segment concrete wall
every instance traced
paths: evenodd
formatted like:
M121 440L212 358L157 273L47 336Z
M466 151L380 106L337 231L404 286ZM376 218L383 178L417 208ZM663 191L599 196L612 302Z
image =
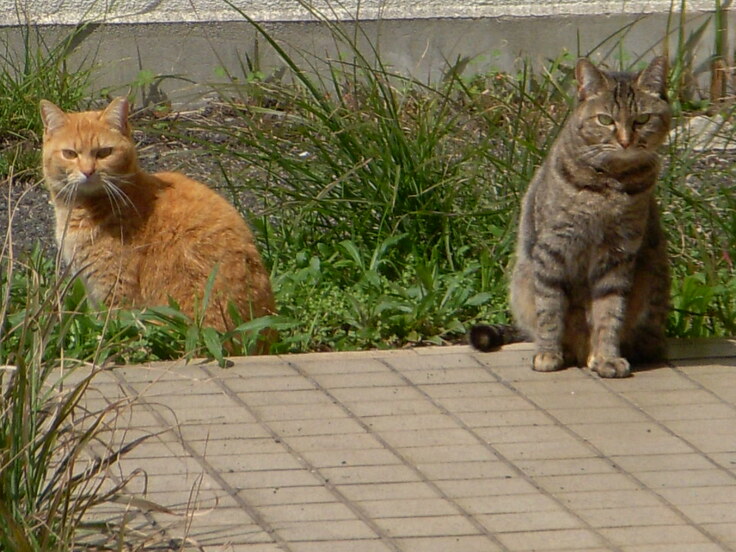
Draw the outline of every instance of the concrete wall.
M353 18L357 15L362 19L468 18L542 16L666 13L673 2L665 0L461 0L346 0L339 2L316 0L312 4L322 11L340 18ZM242 17L223 0L0 0L0 25L12 25L26 20L38 24L74 24L83 19L94 19L122 23L159 23L237 21ZM308 12L295 0L230 0L232 4L253 18L262 21L298 21L310 19ZM714 0L688 0L688 10L713 10Z
M666 34L670 0L626 0L610 1L562 0L533 2L518 0L361 0L361 30L378 50L385 66L424 81L438 80L458 58L468 58L467 73L518 69L520 59L531 59L537 68L566 51L576 56L592 54L594 61L616 55L619 41L630 59L649 58L662 51L662 41ZM0 27L0 51L4 44L16 57L22 54L24 28L17 23L54 24L37 30L47 45L57 42L69 29L58 25L93 20L102 20L77 47L76 59L96 62L96 86L113 88L113 93L129 93L129 85L143 70L162 77L157 88L177 102L197 102L213 83L222 82L222 66L242 79L241 64L247 56L258 61L267 74L284 65L242 15L219 0L0 0L0 21L7 27ZM289 52L308 63L339 56L338 47L323 25L311 19L295 0L233 0L247 15L264 22L267 29ZM691 30L710 16L697 10L713 9L713 0L691 0L687 5ZM700 60L708 58L713 41L711 23L701 41ZM356 0L343 0L339 5L348 6L356 7ZM348 16L343 24L352 29ZM350 15L343 10L336 15Z

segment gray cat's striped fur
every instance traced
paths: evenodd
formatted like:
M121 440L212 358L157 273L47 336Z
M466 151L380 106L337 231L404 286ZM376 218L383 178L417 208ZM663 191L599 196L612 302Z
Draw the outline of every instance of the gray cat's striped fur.
M517 326L531 337L537 345L532 367L539 371L554 371L570 365L586 366L604 377L624 377L630 374L630 362L658 360L665 352L664 331L669 305L670 281L666 247L654 194L659 168L657 149L666 139L672 115L666 97L666 59L657 57L641 73L615 73L602 71L583 58L576 65L579 102L531 182L523 202L514 270L511 285L511 305Z

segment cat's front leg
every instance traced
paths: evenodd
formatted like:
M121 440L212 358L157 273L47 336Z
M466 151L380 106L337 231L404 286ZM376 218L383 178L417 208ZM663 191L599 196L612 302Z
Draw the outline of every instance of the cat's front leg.
M613 279L603 279L595 284L592 289L592 300L591 317L592 321L591 342L591 351L587 364L589 369L606 378L618 378L630 376L630 365L627 359L620 356L620 337L625 318L626 300L629 287L629 282L623 278L619 279Z
M535 371L548 372L562 369L565 365L562 343L564 331L565 313L568 306L568 300L565 288L565 281L561 272L561 267L552 267L535 258L534 269L534 282L536 317L535 340L537 351L534 357L532 366Z

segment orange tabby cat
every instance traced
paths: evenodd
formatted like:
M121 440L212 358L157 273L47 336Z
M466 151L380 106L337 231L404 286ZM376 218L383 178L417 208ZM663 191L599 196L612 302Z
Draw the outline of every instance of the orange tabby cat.
M68 114L50 102L41 100L40 109L45 129L43 147L43 171L56 214L56 238L64 260L83 280L90 297L109 306L126 305L139 308L167 304L170 296L179 304L183 312L193 315L201 306L207 281L214 270L216 275L211 297L205 312L204 323L223 331L232 329L233 323L228 313L228 304L232 302L244 320L276 312L269 279L250 230L235 208L208 187L181 174L172 172L149 174L140 169L128 122L129 104L125 98L115 98L104 110ZM258 351L266 353L272 335L268 333Z

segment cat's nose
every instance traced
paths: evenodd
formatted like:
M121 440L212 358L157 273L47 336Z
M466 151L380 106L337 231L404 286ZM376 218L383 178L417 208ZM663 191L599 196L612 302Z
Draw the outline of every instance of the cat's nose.
M617 139L619 143L624 149L628 148L631 144L633 140L632 133L626 130L619 130L617 133Z

